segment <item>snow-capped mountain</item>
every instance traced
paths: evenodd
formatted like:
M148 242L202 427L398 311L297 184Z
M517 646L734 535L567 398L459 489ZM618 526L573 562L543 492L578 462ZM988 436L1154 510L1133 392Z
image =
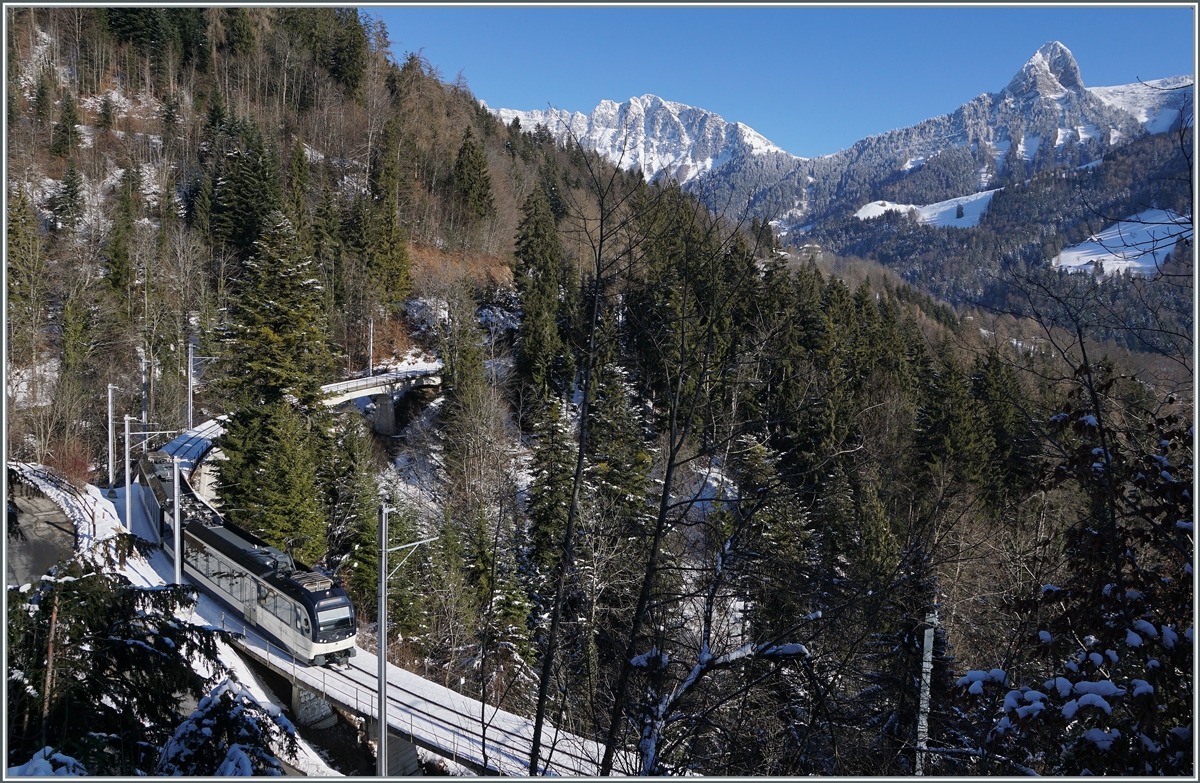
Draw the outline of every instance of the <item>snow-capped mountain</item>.
M549 111L493 110L506 124L517 118L525 130L542 123L560 142L570 137L627 169L640 168L647 177L671 176L718 208L729 207L795 225L832 212L853 212L868 202L931 203L964 196L1058 165L1082 165L1102 157L1108 149L1148 132L1162 132L1178 121L1183 101L1191 97L1191 89L1174 89L1190 83L1192 77L1176 77L1143 84L1088 89L1070 49L1055 40L1040 47L1001 91L981 95L949 114L864 139L836 154L810 158L789 154L741 123L728 122L714 113L647 95L619 104L605 100L590 114Z
M647 94L619 103L605 99L588 115L552 109L528 111L500 109L494 111L506 125L517 119L522 129L529 130L540 124L546 126L554 137L561 142L571 138L586 148L599 151L608 159L626 169L640 169L648 180L664 174L682 183L690 181L741 156L779 155L794 158L746 125L728 122L713 112Z

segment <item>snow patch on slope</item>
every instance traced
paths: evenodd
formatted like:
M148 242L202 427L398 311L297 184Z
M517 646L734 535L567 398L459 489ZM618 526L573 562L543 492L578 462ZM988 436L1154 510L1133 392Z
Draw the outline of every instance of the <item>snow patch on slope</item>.
M1127 271L1141 275L1154 274L1166 260L1180 238L1191 238L1193 231L1192 220L1167 210L1147 210L1110 226L1082 243L1064 249L1053 261L1054 265L1072 271L1095 271L1100 264L1105 274L1113 274Z
M1193 78L1189 76L1177 76L1118 86L1087 88L1091 94L1110 106L1129 112L1141 123L1148 133L1160 133L1169 130L1179 118L1181 108L1185 101L1193 97Z
M977 226L996 190L990 190L927 205L898 204L886 201L871 202L858 210L854 215L861 220L876 218L891 211L907 213L915 209L918 223L941 228L951 227L960 228L968 228ZM956 217L957 209L960 204L963 208L963 218Z

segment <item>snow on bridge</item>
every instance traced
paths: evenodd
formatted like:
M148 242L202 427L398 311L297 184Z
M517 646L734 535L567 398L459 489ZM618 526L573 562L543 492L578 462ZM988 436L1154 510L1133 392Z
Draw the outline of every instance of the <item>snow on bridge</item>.
M327 384L321 387L327 405L332 406L357 398L395 392L416 386L432 386L441 384L440 372L443 364L439 361L412 363L397 369L375 375Z

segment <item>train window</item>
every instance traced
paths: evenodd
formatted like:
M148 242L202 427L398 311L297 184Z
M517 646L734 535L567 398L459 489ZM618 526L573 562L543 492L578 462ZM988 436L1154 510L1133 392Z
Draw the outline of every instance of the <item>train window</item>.
M311 633L311 625L307 612L297 608L296 615L296 626L300 633L305 636L309 636Z
M261 583L257 585L257 600L259 604L265 607L267 606L267 600L271 592Z
M347 603L343 605L320 611L317 616L320 635L324 635L345 630L352 630L354 626L351 608Z

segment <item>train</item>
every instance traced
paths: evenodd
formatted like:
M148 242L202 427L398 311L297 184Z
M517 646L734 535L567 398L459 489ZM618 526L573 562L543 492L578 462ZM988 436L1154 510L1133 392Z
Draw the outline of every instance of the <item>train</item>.
M180 473L179 505L183 552L183 570L192 582L274 642L311 666L344 664L355 653L356 621L353 605L345 590L330 577L317 572L257 536L227 520L193 490L187 479ZM148 491L140 492L147 517L157 528L163 548L174 560L174 496L172 456L163 451L146 453L138 462L139 480Z

